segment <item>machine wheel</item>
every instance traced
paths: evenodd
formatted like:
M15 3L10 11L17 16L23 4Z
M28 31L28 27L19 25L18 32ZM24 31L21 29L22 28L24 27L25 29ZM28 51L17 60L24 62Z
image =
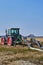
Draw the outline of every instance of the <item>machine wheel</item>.
M13 38L9 37L7 39L7 45L10 46L12 45L12 39Z
M1 39L1 44L4 45L4 42L5 40L3 36Z

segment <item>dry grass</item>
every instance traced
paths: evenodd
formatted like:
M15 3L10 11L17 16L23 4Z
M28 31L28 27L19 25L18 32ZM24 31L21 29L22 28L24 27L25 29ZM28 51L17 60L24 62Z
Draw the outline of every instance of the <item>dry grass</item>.
M43 42L43 38L35 38L35 40L42 42ZM30 38L28 38L26 39L30 41Z
M38 65L43 65L43 52L39 53L41 52L30 50L29 48L25 47L18 46L14 47L10 46L12 47L6 46L0 46L0 65L2 64L3 65L11 65L9 64L14 63L14 61L22 60L27 61L34 63Z

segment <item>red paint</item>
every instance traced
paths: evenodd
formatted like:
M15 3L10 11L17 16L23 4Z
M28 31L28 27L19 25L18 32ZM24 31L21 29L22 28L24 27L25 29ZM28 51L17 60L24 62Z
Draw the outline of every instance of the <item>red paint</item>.
M1 44L4 45L4 37L2 37L1 40Z
M11 46L12 42L12 38L10 37L8 37L7 40L7 45Z

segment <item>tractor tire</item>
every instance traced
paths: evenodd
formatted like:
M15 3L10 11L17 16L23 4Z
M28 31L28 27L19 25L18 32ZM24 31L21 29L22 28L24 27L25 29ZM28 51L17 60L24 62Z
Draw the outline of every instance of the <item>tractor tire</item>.
M7 45L10 46L12 45L12 39L13 38L9 37L7 39Z
M5 40L3 36L1 39L1 45L4 45Z
M0 39L0 45L1 43L1 37Z

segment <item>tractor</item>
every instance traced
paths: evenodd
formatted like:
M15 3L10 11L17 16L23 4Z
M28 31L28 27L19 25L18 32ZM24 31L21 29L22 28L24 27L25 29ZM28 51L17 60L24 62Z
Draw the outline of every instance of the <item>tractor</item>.
M1 38L1 44L6 45L10 45L8 46L19 44L23 43L22 42L21 39L22 41L22 37L19 32L19 28L11 28L9 29L8 29L4 32L6 32L6 35L2 37Z
M7 29L6 32L5 30L6 34L5 36L1 36L0 39L0 43L1 45L5 45L12 46L10 45L14 46L19 45L23 45L23 47L26 46L30 47L34 47L35 46L36 48L36 44L39 48L43 48L43 47L40 42L41 41L38 41L33 38L29 39L31 40L29 42L26 38L25 40L23 36L22 38L22 36L19 32L20 28L9 28L11 29Z

